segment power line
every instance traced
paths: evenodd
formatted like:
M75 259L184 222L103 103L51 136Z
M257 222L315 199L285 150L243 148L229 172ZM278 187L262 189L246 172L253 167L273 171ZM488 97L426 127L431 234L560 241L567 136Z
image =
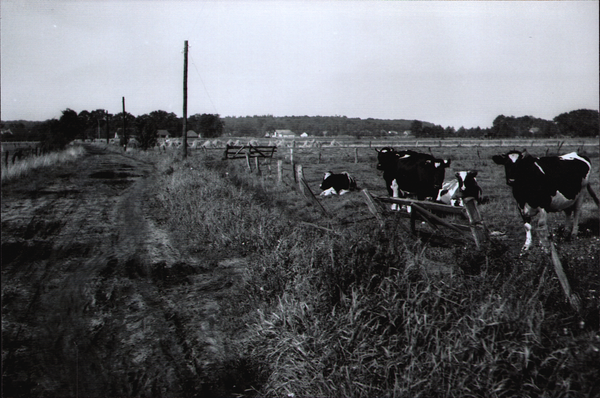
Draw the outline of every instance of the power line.
M192 64L197 73L198 77L199 77L205 92L209 99L215 112L215 113L219 114L218 110L217 110L215 105L209 93L201 76L195 62L191 54L189 55L192 61Z

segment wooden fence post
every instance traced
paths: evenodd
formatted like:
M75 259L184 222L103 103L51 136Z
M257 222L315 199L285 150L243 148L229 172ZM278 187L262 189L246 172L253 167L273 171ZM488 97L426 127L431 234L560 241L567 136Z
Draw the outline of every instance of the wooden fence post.
M365 197L366 202L368 207L370 211L376 218L381 228L384 228L385 224L384 220L371 195L366 188L362 190L362 191Z
M474 198L464 198L464 207L469 218L470 228L477 247L480 248L482 244L488 240L489 235L486 227L482 220L481 216L476 206ZM481 225L481 229L477 228Z
M281 184L282 182L282 170L283 160L279 159L277 161L277 180L278 184Z
M258 176L259 175L261 175L261 173L259 161L259 157L255 157L255 164Z
M6 151L5 156L5 166L8 167L9 151Z
M566 275L563 268L554 244L553 242L550 242L551 259L554 266L555 272L558 278L567 300L568 300L572 307L574 309L578 312L582 311L581 310L581 303L579 297L574 293L572 291Z
M304 167L300 164L296 166L296 174L295 181L300 181L304 180L303 168ZM304 194L303 188L301 186L301 190L303 193ZM302 185L301 183L300 185Z
M294 151L295 141L292 142L292 146L290 149L290 160L292 168L292 172L294 180L294 182L297 182L295 165L294 160Z
M245 155L246 159L246 163L249 171L251 174L252 170L249 158L249 154L247 152Z
M354 162L355 164L358 163L358 148L355 148L354 155Z

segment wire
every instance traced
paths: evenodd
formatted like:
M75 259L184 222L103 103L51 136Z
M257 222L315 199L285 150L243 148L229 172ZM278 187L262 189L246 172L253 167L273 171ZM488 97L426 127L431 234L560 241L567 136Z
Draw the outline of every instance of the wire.
M203 80L201 76L194 60L192 56L188 53L189 56L192 61L192 64L197 73L198 77L199 77L205 92L209 99L216 114L220 114L219 113L209 93Z

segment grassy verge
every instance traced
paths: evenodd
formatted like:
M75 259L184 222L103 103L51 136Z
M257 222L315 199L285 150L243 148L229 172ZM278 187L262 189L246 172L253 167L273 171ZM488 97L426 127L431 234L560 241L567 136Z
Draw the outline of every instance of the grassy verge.
M37 169L50 167L75 160L82 155L85 151L82 146L77 145L68 148L62 151L47 154L35 157L29 157L23 160L19 160L13 164L6 165L2 165L1 179L2 183L23 177Z
M266 177L254 177L236 165L200 156L186 161L177 161L163 168L161 188L154 197L154 205L165 207L167 217L163 221L188 250L211 255L250 257L251 279L242 306L258 309L242 320L249 326L243 333L244 343L237 353L239 360L256 364L259 396L445 397L464 396L510 397L515 396L584 397L600 395L600 339L597 322L582 322L565 303L561 291L543 257L512 258L506 245L496 240L485 251L477 252L471 247L454 252L451 275L429 272L422 257L430 250L393 224L380 233L370 221L339 227L310 208L291 213L290 196L302 203L301 196L288 186L265 183Z

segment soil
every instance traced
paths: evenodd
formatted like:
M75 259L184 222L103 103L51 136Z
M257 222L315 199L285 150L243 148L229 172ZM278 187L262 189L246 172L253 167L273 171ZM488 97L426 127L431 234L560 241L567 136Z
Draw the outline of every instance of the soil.
M156 183L154 166L121 153L86 146L87 154L74 165L60 166L2 186L2 396L212 396L251 395L256 370L238 354L242 350L239 335L245 310L235 305L246 281L244 258L216 256L199 259L178 251L168 232L160 227L160 216L146 202Z

